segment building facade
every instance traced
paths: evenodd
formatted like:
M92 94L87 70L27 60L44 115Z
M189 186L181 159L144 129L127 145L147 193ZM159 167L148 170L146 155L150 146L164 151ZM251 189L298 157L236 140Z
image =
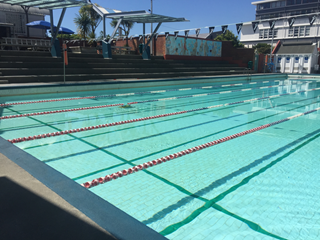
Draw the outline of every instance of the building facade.
M317 47L320 47L320 15L319 17L320 9L320 0L266 0L251 3L256 6L256 14L255 21L248 23L244 23L241 32L241 42L247 47L251 47L259 43L266 43L275 45L279 40L288 42L297 43L300 41L309 41L316 43ZM270 27L272 21L275 21L274 28Z
M50 15L49 10L30 7L28 10L28 17L26 14L24 9L20 6L8 4L0 3L0 37L27 37L27 32L28 32L26 24L33 21L44 20L46 15ZM29 28L29 37L38 38L45 38L46 34L45 30L33 28Z

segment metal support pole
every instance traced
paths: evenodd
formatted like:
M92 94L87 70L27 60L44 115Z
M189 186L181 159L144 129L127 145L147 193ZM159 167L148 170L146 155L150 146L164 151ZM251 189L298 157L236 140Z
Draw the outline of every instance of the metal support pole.
M145 23L143 23L143 46L145 43Z
M270 64L272 61L272 55L273 47L274 33L274 27L272 30L272 38L271 45L270 58L270 62L269 60ZM273 72L273 69L270 71ZM273 65L269 65L271 66Z
M52 38L51 40L51 44L52 46L55 41L62 23L66 10L66 8L63 8L62 13L61 13L59 21L55 32L53 31L51 31ZM51 27L53 28L52 25Z
M150 45L150 52L152 56L153 54L153 42L151 38ZM151 0L151 14L153 14L153 0ZM153 23L151 23L151 33L153 33Z
M108 42L109 43L111 43L114 36L115 36L116 32L118 29L123 19L123 17L121 17L118 21L118 22L115 28L114 29L114 30Z
M54 30L53 25L54 27L54 23L53 20L54 22L53 17L53 10L50 9L49 12L50 10L50 22L51 32L51 36L53 36ZM51 46L53 42L54 41L51 41Z
M103 39L107 38L106 37L106 20L104 15L103 17Z

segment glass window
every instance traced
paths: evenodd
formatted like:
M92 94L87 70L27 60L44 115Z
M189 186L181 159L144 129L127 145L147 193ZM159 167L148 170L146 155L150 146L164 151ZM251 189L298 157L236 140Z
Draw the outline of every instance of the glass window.
M263 30L259 30L259 39L263 39Z
M294 27L294 37L297 37L299 34L299 27Z
M279 37L277 36L278 32L278 29L274 29L274 38L275 38Z
M285 6L285 1L280 1L280 5L281 7Z
M304 26L300 26L299 35L300 36L304 36L305 34L305 27Z
M296 4L301 4L301 0L296 0Z
M289 5L294 5L294 0L287 0L287 5L286 3L287 7Z
M305 32L305 36L309 36L310 34L310 26L306 26Z
M264 30L264 38L268 38L268 30L266 30L268 29Z
M290 28L288 33L288 37L293 37L293 33L294 29L292 28Z
M272 2L271 4L271 8L273 8L277 7L276 2Z

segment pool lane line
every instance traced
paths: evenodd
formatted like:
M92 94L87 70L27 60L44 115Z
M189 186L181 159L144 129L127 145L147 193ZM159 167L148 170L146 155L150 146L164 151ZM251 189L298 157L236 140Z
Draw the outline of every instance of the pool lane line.
M85 110L101 108L106 108L118 106L122 106L125 104L119 103L117 104L113 104L96 106L88 107L77 108L69 109L57 110L41 112L31 113L15 115L9 115L0 117L0 120L5 119L17 118L22 117L36 116L41 115L45 115L57 113L63 113L68 112Z
M148 154L131 160L128 160L132 163L134 162L150 156L174 149L181 146L213 136L236 128L241 127L245 125L254 123L264 119L278 115L297 109L307 106L305 105L301 106L299 106L291 109L270 115L269 116L256 119L249 122L238 125L225 129L194 139L179 144L174 146L169 147L171 148L162 149L159 151ZM117 164L109 167L97 170L93 172L90 172L80 176L71 179L76 181L83 178L102 172L124 165L124 163L120 163L122 164ZM88 150L90 151L79 152L74 154L66 155L65 156L51 159L43 160L41 161L46 163L49 162L66 159L67 158L75 156L79 156L81 154L87 154L97 150ZM260 111L264 111L267 109L271 109L275 107L270 107L268 108L260 109L248 112L247 114L256 112ZM105 147L101 147L101 149L105 149L107 148L114 147L114 145L122 145L123 141L122 143L109 146ZM224 120L225 118L224 119L212 120L214 121L207 122L200 125L209 124L215 121ZM296 102L292 102L281 105L279 105L276 107L286 105ZM309 103L311 104L306 104L308 105L315 104L313 103ZM241 114L240 115L236 115L237 118L239 116L243 114ZM141 139L137 139L138 142ZM196 125L196 126L201 124L198 124ZM295 101L298 102L300 101ZM169 131L172 132L174 131ZM30 148L25 148L28 149Z
M86 131L91 130L108 127L119 125L128 124L128 123L144 121L152 119L160 118L170 116L188 113L191 112L206 110L208 109L221 107L230 105L234 105L248 102L266 99L289 95L306 92L312 91L319 90L320 88L313 88L315 89L310 89L291 93L281 94L265 97L257 98L230 103L221 104L217 105L211 106L195 109L187 110L176 112L146 117L128 120L115 122L107 124L101 124L99 125L73 129L56 132L41 134L32 136L16 138L12 139L8 139L9 142L14 143L28 141L45 138L50 137L60 136L61 135L73 133Z
M95 120L99 118L103 118L108 117L108 115L112 116L113 117L118 116L129 115L127 114L138 113L135 111L130 111L114 115L110 115L111 113L98 116L84 117L84 120L78 118L68 119L67 123L83 121L90 120ZM168 105L169 107L164 108L167 109L179 108L185 106L195 105L200 103L204 103L213 102L217 99L213 99L209 101L207 100L202 100L191 102L193 103L181 104L182 103L176 104ZM241 95L237 95L223 98L219 98L218 101L226 100L244 97L245 96L250 96L253 94L239 94ZM31 128L36 128L39 126L35 125L26 125L22 126L19 126L15 128L2 128L5 130L20 129ZM67 122L65 121L60 120L58 121L52 121L53 125L63 124ZM142 110L149 109L147 108L139 108ZM18 115L23 115L20 111L19 114L15 114ZM160 105L159 108L163 108ZM144 112L150 112L148 111L150 110L146 111ZM160 109L155 109L158 110L162 110ZM267 94L269 90L270 89L268 89Z
M103 108L118 106L123 106L126 104L121 103L117 103L115 104L103 105L97 106L87 107L68 109L58 110L48 111L42 112L30 113L15 115L8 115L0 117L0 120L16 118L32 116L45 115L58 113L62 113L74 111L88 110L92 109ZM127 105L143 103L161 101L173 100L180 99L196 97L201 97L219 94L222 94L234 92L247 91L262 89L265 89L282 86L280 85L275 85L271 86L267 86L251 88L234 90L219 92L214 92L210 93L200 94L191 95L174 97L158 99L133 102L127 103Z
M234 139L269 127L291 120L295 118L303 116L320 110L320 107L313 110L291 116L274 122L266 124L235 134L222 138L200 145L181 151L177 153L171 154L164 157L160 158L138 165L134 167L113 173L104 177L101 177L86 183L80 184L86 188L90 188L110 181L119 177L125 176L153 166L169 161L200 150Z
M200 94L188 95L176 97L171 97L158 99L144 100L142 101L128 102L127 105L130 105L144 103L151 102L164 101L182 99L187 98L200 97L209 96L211 95L224 94L236 92L256 90L261 89L275 88L283 85L269 85L271 86L266 86L250 88L233 90L224 91L220 92L216 92Z
M217 88L235 86L247 85L248 84L239 83L237 84L233 84L217 85L201 87L187 88L176 89L160 90L151 91L139 92L132 93L112 94L106 95L90 96L86 97L68 98L58 99L44 100L36 101L20 102L8 103L0 104L0 107L4 107L14 105L29 104L40 103L49 102L66 101L71 100L90 99L103 98L112 97L127 96L138 95L154 93L158 93L176 91L183 91L196 89ZM274 80L270 81L264 81L261 83L277 82L284 81L282 80ZM253 83L248 83L251 84L257 84L262 82L251 82Z
M177 189L182 192L189 195L189 196L194 197L195 197L200 200L204 201L207 200L199 196L194 196L194 194L193 194L180 186L170 182L167 180L148 171L149 170L144 170L147 174L151 175L154 177L159 179L168 184L169 184ZM115 157L120 160L126 162L127 162L126 160L103 149L101 149L102 151L103 152ZM95 148L100 148L96 146L95 145L81 139L79 139L81 141L88 144L89 145ZM73 139L74 138L78 139L76 136L70 135ZM57 130L59 130L58 128L52 127L53 128ZM33 120L41 122L40 121L36 119ZM134 165L129 162L128 163L130 165ZM9 109L12 111L15 111L11 109ZM28 117L32 119L34 118L30 117ZM45 125L46 125L46 123L42 123Z
M225 198L224 197L240 188L241 187L245 185L252 179L260 175L278 163L308 144L314 140L320 137L320 136L319 132L318 134L309 139L302 143L298 146L293 149L289 150L288 152L276 159L271 162L267 165L263 167L259 170L249 176L245 177L241 182L235 185L230 188L209 201L209 205L219 211L225 213L225 209L220 210L215 207L219 206L221 208L223 208L222 207L216 204L218 202ZM159 233L165 236L173 232L192 221L193 220L199 215L203 212L208 209L208 205L204 210L203 206L193 212L193 213L183 220L179 222L169 226L165 229ZM234 217L234 214L230 215ZM285 238L280 238L283 239Z

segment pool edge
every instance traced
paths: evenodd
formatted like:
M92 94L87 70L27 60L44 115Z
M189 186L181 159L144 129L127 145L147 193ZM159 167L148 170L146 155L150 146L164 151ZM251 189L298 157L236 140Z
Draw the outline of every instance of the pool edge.
M99 226L114 236L119 239L138 240L151 239L158 240L166 238L116 207L88 190L59 172L12 144L0 136L0 152L11 161L16 164L35 178L48 188L60 196L64 200L84 214Z

